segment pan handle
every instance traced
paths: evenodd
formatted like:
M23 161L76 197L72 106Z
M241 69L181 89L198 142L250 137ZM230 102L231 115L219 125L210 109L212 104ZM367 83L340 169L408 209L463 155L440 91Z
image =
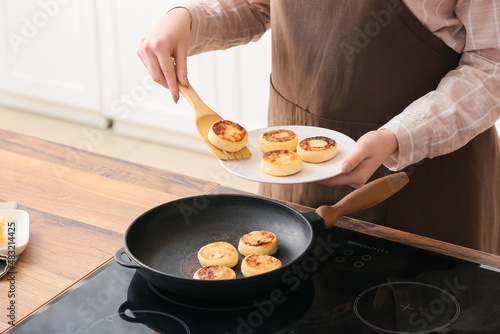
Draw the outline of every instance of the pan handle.
M125 302L121 304L118 310L118 315L124 320L131 323L141 323L141 321L139 319L131 317L126 314L126 312L128 309L131 313L131 306L129 302L127 301L125 301Z
M124 248L122 246L122 248L118 250L115 254L115 261L119 264L124 267L136 269L140 269L141 267L131 259L130 258Z
M311 225L315 234L320 233L324 231L325 229L325 223L323 219L319 214L314 211L309 211L311 212L306 212L301 214L308 220Z
M358 189L354 190L334 205L332 206L321 206L314 211L323 218L326 228L331 228L340 217L359 212L369 208L385 200L397 192L409 182L409 178L405 172L401 172L382 177L371 182Z

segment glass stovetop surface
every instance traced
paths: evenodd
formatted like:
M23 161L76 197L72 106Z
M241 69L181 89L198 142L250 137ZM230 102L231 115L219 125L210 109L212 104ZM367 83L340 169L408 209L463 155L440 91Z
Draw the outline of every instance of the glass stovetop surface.
M335 227L331 231L322 256L313 261L304 262L294 270L294 275L281 285L263 293L246 298L210 301L175 296L153 286L133 269L122 267L112 260L51 303L17 325L6 333L39 333L50 334L75 333L287 333L500 333L500 272L483 266Z

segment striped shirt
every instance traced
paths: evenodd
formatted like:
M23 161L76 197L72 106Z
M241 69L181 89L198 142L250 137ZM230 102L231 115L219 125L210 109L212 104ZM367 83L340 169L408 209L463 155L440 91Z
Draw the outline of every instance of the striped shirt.
M412 103L399 114L382 127L391 130L398 139L399 150L384 163L390 170L398 170L426 158L431 158L449 153L460 148L477 135L494 125L500 116L500 3L495 0L425 0L419 1L403 0L416 17L432 32L450 47L461 54L459 66L447 74L441 81L437 88ZM190 11L193 19L190 39L189 56L207 51L224 49L258 40L270 26L270 0L210 0L206 1L192 0L179 4Z

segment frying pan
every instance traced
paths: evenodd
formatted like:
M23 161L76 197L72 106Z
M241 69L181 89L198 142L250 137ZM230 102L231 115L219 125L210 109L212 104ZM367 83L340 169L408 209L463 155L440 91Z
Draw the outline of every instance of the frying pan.
M338 218L361 211L377 204L386 199L403 187L408 181L407 174L400 172L377 179L354 191L332 206L321 206L313 212L301 213L283 203L263 197L250 195L206 195L183 198L160 205L147 211L135 219L127 229L124 238L124 247L116 252L115 259L122 266L134 269L153 285L165 291L179 296L214 299L243 297L270 290L274 287L288 283L291 287L296 286L303 275L302 269L310 267L319 259L317 242L329 252L327 241L320 241L322 232L334 225ZM194 272L201 267L197 259L197 252L203 246L214 241L225 241L237 246L242 235L256 230L267 230L276 234L279 244L278 252L274 256L281 260L283 266L267 273L250 277L242 277L238 266L233 268L237 274L237 279L213 281L192 279Z

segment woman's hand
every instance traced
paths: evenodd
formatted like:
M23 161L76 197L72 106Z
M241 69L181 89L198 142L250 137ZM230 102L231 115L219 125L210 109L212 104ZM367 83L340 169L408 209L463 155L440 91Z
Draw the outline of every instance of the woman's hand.
M189 43L191 20L191 14L186 8L174 8L162 17L150 34L140 45L137 51L140 58L152 77L154 81L169 89L175 103L177 103L179 96L179 92L177 84L178 79L183 86L188 86L187 73L187 52ZM174 68L174 60L176 65Z
M390 130L382 129L383 130L372 131L365 134L358 140L353 151L342 163L342 170L343 174L317 182L329 186L344 185L346 184L356 188L363 186L367 182L370 177L387 158L398 150L398 144L396 136Z

